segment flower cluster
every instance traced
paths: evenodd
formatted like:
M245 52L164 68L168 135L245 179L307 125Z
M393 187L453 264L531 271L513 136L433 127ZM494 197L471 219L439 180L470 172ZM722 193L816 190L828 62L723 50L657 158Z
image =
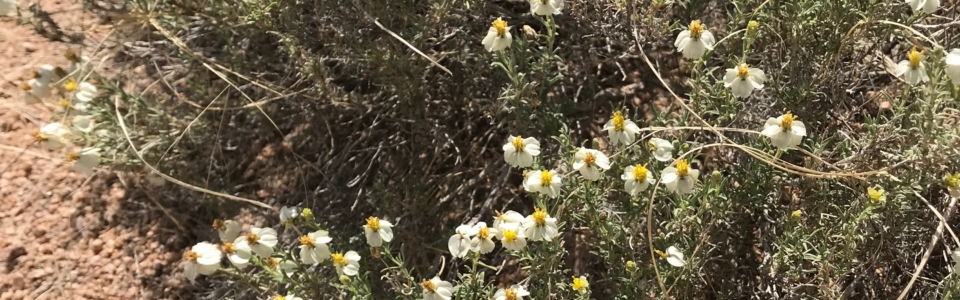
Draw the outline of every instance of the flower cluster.
M509 211L496 215L491 227L484 222L479 222L472 226L466 225L461 225L456 228L455 233L448 239L448 249L454 257L462 258L471 252L485 254L493 251L495 247L494 238L500 241L501 245L508 250L518 251L526 248L527 240L534 241L551 241L559 235L559 231L556 218L552 218L546 211L536 207L533 213L526 217L515 211Z

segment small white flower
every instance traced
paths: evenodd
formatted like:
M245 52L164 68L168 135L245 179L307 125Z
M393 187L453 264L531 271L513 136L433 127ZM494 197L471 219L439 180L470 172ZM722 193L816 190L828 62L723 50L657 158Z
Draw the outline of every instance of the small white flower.
M561 176L555 173L557 171L551 171L543 170L541 171L533 171L527 176L525 189L527 186L531 191L547 195L550 197L557 197L559 194L561 186Z
M241 223L231 220L227 220L215 219L212 227L218 232L219 237L222 242L234 241L240 236L241 230Z
M799 145L806 134L805 124L800 121L795 120L795 116L789 112L777 118L768 118L761 133L771 139L771 143L775 146L782 149L792 149Z
M297 264L293 261L284 259L283 261L279 261L275 258L272 257L267 259L268 265L276 272L281 272L287 276L292 276L297 270Z
M470 233L473 229L467 225L461 225L456 228L456 233L448 239L448 248L451 253L454 257L462 258L466 256L471 248L471 237Z
M357 252L353 251L349 251L344 254L340 253L334 253L330 255L334 265L339 275L343 275L352 276L357 275L359 271L359 262L361 258Z
M758 90L763 88L763 84L767 79L764 72L762 70L755 68L750 68L748 64L742 63L735 68L727 69L723 79L725 87L730 88L733 94L738 97L744 98L749 96L755 88Z
M946 56L946 65L945 72L950 79L954 85L960 85L960 48L956 48L951 50Z
M284 296L276 295L271 299L276 300L303 300L303 298L297 296L291 293Z
M517 251L522 250L526 245L526 237L520 223L503 223L499 229L497 237L505 249Z
M524 229L524 236L533 241L550 241L559 234L557 223L557 219L549 216L546 211L539 208L540 207L535 207L535 212L531 215L526 217L522 225Z
M450 300L452 297L454 289L453 285L450 282L439 279L439 277L435 277L430 280L425 280L420 284L423 288L423 300Z
M38 68L34 77L38 80L41 84L46 85L59 81L61 77L61 69L58 73L58 68L51 65L43 65Z
M675 46L681 53L682 51L684 57L690 59L696 59L702 57L707 50L713 50L715 42L715 38L710 31L705 29L700 20L695 20L688 25L688 29L681 32L678 36L675 42Z
M682 267L685 265L684 254L675 247L671 246L666 250L666 254L665 258L667 259L668 263L676 267Z
M522 168L529 167L533 162L533 157L540 155L540 144L535 138L527 138L525 139L519 136L510 136L508 142L503 146L504 154L504 160L512 166Z
M15 0L0 0L0 16L9 16L12 14L17 11L17 1Z
M93 119L89 116L83 115L73 116L73 128L77 129L80 132L86 133L90 133L94 129L95 123Z
M531 13L538 15L543 16L560 14L564 6L563 0L529 0L531 7Z
M273 247L278 243L277 232L271 228L262 228L252 227L251 232L244 237L254 253L263 258L270 257L274 250Z
M525 298L531 294L521 286L515 284L510 287L506 289L499 289L494 295L493 300L522 300L524 296Z
M249 265L249 261L252 256L252 250L242 237L237 237L234 242L224 241L221 245L221 249L231 263L240 269L244 269Z
M689 163L684 158L676 162L676 167L668 167L664 169L661 175L661 182L666 186L668 190L677 192L679 194L687 194L691 193L699 175L699 171L695 169L691 169Z
M905 3L909 4L913 10L920 10L922 9L925 13L930 14L934 13L938 8L941 0L905 0Z
M93 100L97 95L97 90L96 86L87 82L81 82L78 87L78 91L76 94L76 99L82 102L89 102Z
M471 228L469 233L472 237L471 241L471 250L483 254L489 253L495 248L495 244L492 240L498 233L498 229L487 227L486 222L479 222Z
M21 84L20 89L21 87L24 102L28 104L34 104L40 102L44 98L49 96L51 92L50 86L48 84L44 84L38 79L34 78L29 80L25 83Z
M493 23L484 39L481 41L487 51L500 51L510 46L512 42L512 36L510 32L511 27L507 26L507 22L498 17Z
M921 82L929 82L929 77L926 72L925 65L923 62L923 54L914 47L907 55L908 59L900 62L896 69L896 76L902 76L905 81L912 85L915 85Z
M629 193L634 196L648 188L650 184L655 183L655 180L645 165L638 164L634 166L629 166L625 168L621 178L625 183L625 190Z
M588 180L595 181L599 179L602 173L601 169L606 170L610 169L610 162L608 157L600 151L581 147L575 154L575 161L573 165L574 169L578 170L583 177Z
M187 251L184 256L185 260L184 271L187 278L192 282L194 282L198 274L203 275L210 275L217 271L219 268L222 255L221 251L213 244L206 242L202 242L197 244Z
M658 138L651 138L647 143L648 147L653 154L655 159L659 161L665 162L671 160L672 158L674 147L672 143L666 140Z
M94 173L94 168L98 166L100 162L100 148L95 148L85 147L80 150L79 153L71 153L69 158L75 160L75 161L72 167L76 172L86 175L90 175Z
M611 119L604 125L603 130L607 131L612 144L615 145L622 144L629 145L633 143L635 139L635 135L640 132L640 128L633 122L623 117L620 111L616 111Z
M525 217L521 214L512 210L502 213L498 212L498 214L495 218L493 222L493 227L497 229L502 231L503 226L514 224L518 225L522 223Z
M372 247L378 247L382 246L383 242L389 242L393 239L394 235L392 231L393 224L385 220L381 220L371 216L366 221L366 223L363 227L367 242Z
M326 260L331 254L331 253L327 244L332 240L327 231L322 230L318 230L299 237L299 242L301 243L300 252L301 261L306 264L317 264Z
M282 225L288 225L292 223L294 219L296 219L299 215L296 207L291 207L283 206L280 210L279 217Z
M61 148L66 145L70 144L73 138L71 131L60 123L53 123L47 124L42 127L36 137L43 142L46 148L55 150Z

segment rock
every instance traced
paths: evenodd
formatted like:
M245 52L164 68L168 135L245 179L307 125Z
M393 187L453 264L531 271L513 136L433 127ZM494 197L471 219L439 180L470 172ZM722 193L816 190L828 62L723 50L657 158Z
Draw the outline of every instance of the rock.
M25 42L21 44L23 48L26 52L31 53L37 51L38 49L36 45L32 43L28 42Z

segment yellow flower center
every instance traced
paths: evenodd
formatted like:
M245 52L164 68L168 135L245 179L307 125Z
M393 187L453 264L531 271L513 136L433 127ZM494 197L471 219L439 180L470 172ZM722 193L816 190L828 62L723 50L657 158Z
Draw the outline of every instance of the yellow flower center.
M503 18L497 18L497 19L493 21L492 25L495 30L496 30L498 37L505 37L505 36L507 32L507 22L503 20L501 19Z
M960 187L960 173L959 173L948 176L946 179L946 185L950 188L955 189L959 187Z
M333 253L332 255L331 253L331 258L334 264L340 266L346 266L348 263L347 259L346 259L342 253Z
M199 257L200 257L199 254L194 251L190 250L188 250L185 254L185 259L191 262L196 263Z
M625 127L625 120L620 111L616 111L613 115L612 122L615 131L623 131Z
M69 105L69 101L65 99L60 99L59 104L63 107L68 107Z
M690 32L690 38L695 39L699 39L704 29L702 24L700 20L699 19L691 22L689 26L688 25L688 29Z
M593 165L596 163L596 156L592 153L587 151L584 157L583 162L588 165L588 166Z
M222 231L226 229L226 224L224 220L220 219L215 219L212 226L215 230Z
M259 241L259 237L257 234L253 233L249 233L246 237L247 241L251 246L253 245L257 245L259 244L258 239Z
M72 77L68 77L63 84L64 89L69 92L70 92L74 91L77 85L77 84L76 80Z
M35 132L33 135L33 139L37 142L42 142L47 140L47 139L42 132Z
M64 57L68 59L69 61L73 62L77 62L79 61L79 57L76 54L76 53L71 50L73 49L67 49L64 54Z
M588 286L588 284L586 280L582 278L578 278L574 277L572 286L574 290L581 291L581 292L586 290Z
M221 249L224 253L228 254L232 254L236 251L236 247L233 243L227 242L223 242Z
M521 136L517 136L517 137L512 140L514 141L511 141L512 144L516 150L517 151L521 151L525 148L525 144L522 137Z
M677 162L676 167L677 169L676 174L680 177L685 177L687 176L689 172L690 166L687 160L686 159L682 159L678 161Z
M538 207L535 207L535 211L532 215L536 226L545 226L547 215L546 211L543 210Z
M752 20L748 22L748 24L747 28L748 32L754 32L754 33L758 30L758 26L759 26L758 22L754 20Z
M796 210L792 212L791 216L793 219L798 220L800 219L802 215L802 211L800 210Z
M32 87L26 82L24 82L20 84L19 88L24 91L26 91L28 92L32 90Z
M67 158L66 158L68 162L72 162L78 160L79 158L79 154L76 152L72 151L68 153L67 154Z
M430 292L436 292L437 288L436 284L429 280L424 280L421 284L422 287L426 290Z
M309 248L313 248L315 245L316 240L308 235L304 235L299 238L299 242L303 245L308 247Z
M920 52L914 47L907 55L909 62L909 66L910 68L915 70L919 68L922 58L922 53Z
M266 261L267 264L270 268L275 269L279 267L279 262L277 259L270 257L271 258L267 258Z
M485 226L483 227L481 227L478 233L478 236L482 239L488 239L490 235L489 228Z
M60 67L56 67L54 70L54 72L57 76L62 77L66 76L67 74L67 72L63 69Z
M284 296L278 295L274 295L273 298L275 300L286 300L288 299Z
M662 251L658 249L656 249L655 252L657 255L664 259L668 257L668 255Z
M656 149L657 148L655 143L651 140L647 142L647 144L650 150L651 151L655 151Z
M868 196L871 201L871 202L876 203L880 202L883 196L883 191L878 189L868 188Z
M511 230L507 229L509 230L505 230L503 234L504 236L504 242L514 242L517 238L517 232L513 230Z
M646 169L645 164L643 165L637 164L634 169L633 172L634 179L637 181L645 180L646 179L648 170Z
M366 220L367 224L367 227L374 231L378 231L380 228L380 220L372 216Z
M738 65L738 71L737 76L742 79L746 80L748 75L749 69L749 65L745 63Z
M509 288L505 290L505 300L514 300L518 299L517 295L514 289L510 288Z
M544 186L548 186L552 184L552 180L553 174L548 171L544 170L545 171L541 171L541 185Z
M31 70L31 75L30 77L34 79L37 79L41 77L40 73L35 70L33 70L32 72Z
M539 2L545 5L548 4L549 0L539 0Z
M785 131L790 130L792 127L794 120L794 116L792 113L788 112L782 117L782 119L780 123L780 127Z

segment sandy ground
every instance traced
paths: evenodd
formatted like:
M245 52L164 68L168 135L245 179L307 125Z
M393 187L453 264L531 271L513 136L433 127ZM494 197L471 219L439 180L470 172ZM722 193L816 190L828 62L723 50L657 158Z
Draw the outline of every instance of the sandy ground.
M14 18L0 18L0 80L0 173L0 300L15 299L145 299L190 298L179 288L184 285L177 266L184 246L183 236L147 197L147 192L138 186L139 178L102 170L89 177L74 173L60 152L47 151L33 143L32 136L51 116L55 105L24 105L16 86L30 75L30 71L43 64L67 65L63 54L67 48L90 53L109 32L109 27L100 23L94 16L82 12L80 2L60 0L40 0L40 5L67 34L85 33L86 38L79 43L57 41L39 34L31 22L19 22ZM25 11L32 2L20 0L20 10Z

